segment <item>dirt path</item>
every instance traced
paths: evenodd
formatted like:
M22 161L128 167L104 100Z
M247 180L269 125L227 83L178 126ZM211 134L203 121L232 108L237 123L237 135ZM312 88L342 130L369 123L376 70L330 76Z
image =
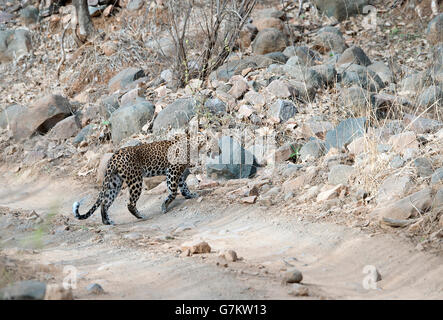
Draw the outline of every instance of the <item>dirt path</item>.
M293 217L284 217L271 209L253 205L224 205L214 196L206 195L202 201L178 199L167 215L160 214L160 205L164 195L156 196L143 195L139 202L139 210L149 218L143 221L136 221L126 210L127 190L123 191L111 208L111 217L117 226L102 226L98 210L88 221L73 220L71 209L72 203L86 195L90 195L80 209L85 212L98 192L90 186L86 187L71 179L49 180L35 180L29 183L18 175L4 172L5 182L0 185L0 206L23 210L34 210L46 221L51 221L48 232L41 235L39 247L28 239L37 222L32 216L25 218L6 213L0 214L0 246L4 254L27 263L53 266L59 270L51 281L61 281L65 275L60 271L67 266L75 266L78 280L74 294L77 299L281 299L301 298L290 295L291 285L282 285L281 281L285 270L294 267L303 272L303 282L309 289L309 298L348 299L404 299L419 298L430 299L443 298L443 258L417 250L407 240L384 234L371 235L357 228L349 228L332 224L299 222ZM182 243L200 239L206 241L212 246L212 253L183 257L178 250ZM376 266L383 279L377 283L377 288L368 290L363 287L365 266ZM243 260L235 262L225 262L218 257L217 250L234 249ZM97 296L88 294L85 288L89 283L100 283L107 294ZM33 250L19 249L34 246Z

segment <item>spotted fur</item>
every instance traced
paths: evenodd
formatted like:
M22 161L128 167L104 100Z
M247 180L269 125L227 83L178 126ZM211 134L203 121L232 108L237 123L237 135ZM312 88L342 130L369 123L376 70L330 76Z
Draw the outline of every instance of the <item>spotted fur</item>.
M166 175L167 186L169 193L162 205L162 212L166 213L169 205L176 197L178 188L186 199L195 198L196 194L190 192L186 183L186 179L189 174L190 159L189 152L180 153L184 148L179 144L184 142L180 140L165 141L161 141L122 148L113 154L108 163L103 183L102 188L95 203L87 213L82 216L79 212L80 202L73 203L73 213L77 219L88 219L101 204L101 210L102 222L107 225L113 224L108 215L108 210L120 191L124 182L129 188L129 198L128 209L130 213L140 220L144 218L136 208L136 204L142 192L143 181L143 177L149 177L161 175ZM171 153L176 155L175 161L169 162ZM189 147L189 140L186 139L187 146Z

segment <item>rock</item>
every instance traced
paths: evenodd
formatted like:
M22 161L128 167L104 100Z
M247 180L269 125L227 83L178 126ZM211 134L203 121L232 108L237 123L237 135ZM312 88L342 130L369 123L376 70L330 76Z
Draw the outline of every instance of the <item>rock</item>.
M288 57L286 55L281 52L271 52L264 55L265 57L270 59L274 62L273 63L277 62L283 64L284 64L288 61Z
M46 284L38 281L32 280L23 281L17 282L11 285L4 288L0 289L0 300L43 300L45 296L46 288Z
M342 85L348 87L353 85L357 85L372 92L377 92L385 87L385 85L378 75L374 72L363 66L355 64L347 65L345 67L341 66L338 71L341 75L341 81Z
M148 123L152 118L154 114L154 105L149 102L145 101L146 102L140 102L134 105L120 108L114 112L111 116L110 120L111 126L111 134L113 142L117 144L122 140L136 133L140 132L144 125Z
M76 135L80 130L79 120L78 120L77 116L73 115L59 122L53 127L49 133L49 137L56 140L61 141L68 139Z
M101 99L100 108L100 113L105 119L109 119L112 113L120 107L119 100L119 95L117 94L112 94L112 95L104 97Z
M427 40L432 44L437 44L441 42L443 42L443 37L442 33L443 27L443 13L439 13L435 18L430 21L426 30L426 32Z
M340 101L345 108L349 108L352 113L357 116L361 116L367 114L371 107L371 95L367 90L355 85L348 88L344 88L340 89Z
M46 286L46 290L44 300L72 300L74 299L73 295L72 290L71 288L65 289L62 285L54 284L49 284Z
M97 181L100 185L102 183L105 175L107 166L109 161L113 154L114 153L105 153L101 158L99 166L97 170Z
M410 161L418 157L419 153L419 149L417 148L406 148L403 153L403 157L406 161Z
M286 193L295 192L306 185L308 182L308 176L306 175L301 175L293 179L289 179L283 183L282 188L283 193L288 194Z
M428 85L430 85L432 80L429 75L424 72L420 72L418 73L412 74L405 77L401 80L399 84L401 92L409 94L414 94L418 92L422 92L423 88Z
M271 52L282 51L286 48L287 44L287 39L285 35L280 30L273 28L269 28L263 30L258 33L252 44L252 49L254 54L263 55Z
M227 92L236 99L237 99L241 98L244 94L244 93L248 91L249 87L247 82L245 81L243 77L239 76L233 76L230 80L232 87L232 88Z
M167 37L161 37L163 38L151 40L146 42L145 45L148 48L152 50L163 57L170 58L174 57L174 56L176 52L174 43L171 38Z
M31 53L32 49L31 34L28 30L20 28L13 30L0 30L0 63L19 59L23 56Z
M385 179L380 186L376 196L376 200L378 204L402 198L408 193L409 193L413 186L412 178L408 175L400 176L393 175Z
M383 222L383 218L399 220L404 220L422 214L431 208L432 204L431 189L427 188L418 192L414 193L407 197L397 201L384 207L378 208L372 211L371 215L378 216Z
M299 283L303 280L303 276L301 272L298 270L294 268L293 269L286 271L283 278L283 282L286 283Z
M236 262L238 259L237 253L233 250L224 250L226 251L222 251L219 255L220 257L225 259L231 262Z
M394 76L390 68L384 63L383 62L375 61L370 65L368 66L368 70L370 70L378 75L385 85L387 85L394 82Z
M249 57L246 58L230 61L226 63L210 74L209 78L211 81L216 80L225 81L226 83L230 79L235 75L239 75L245 69L250 68L253 70L259 67L255 61ZM268 60L272 63L271 59Z
M292 101L279 99L270 107L269 112L270 117L273 117L278 122L285 122L291 118L298 112L296 107L295 106Z
M347 145L351 142L358 137L363 136L366 131L367 123L366 118L351 118L340 122L335 129L327 132L325 141L326 151L329 151L330 148L335 148L340 149Z
M410 131L406 131L392 136L391 137L388 142L392 147L393 152L402 153L407 149L410 148L418 149L419 145L414 132Z
M330 32L320 32L313 38L313 48L321 52L321 53L325 53L331 51L335 53L341 53L345 51L348 47L345 42L344 38L340 35L336 33Z
M204 242L186 244L186 243L182 245L182 251L184 251L189 250L191 255L194 254L200 254L209 253L211 252L211 248L208 243L203 241Z
M311 66L315 65L315 61L319 61L320 59L317 53L309 49L309 47L305 46L289 46L283 51L283 55L284 54L291 58L286 62L289 65L295 65L300 64L306 66Z
M324 140L327 132L334 129L334 126L328 121L324 121L308 120L308 121L301 124L296 130L301 136L305 138L309 138L313 137Z
M266 103L266 101L263 95L257 92L253 91L249 91L245 94L244 99L245 101L251 104L255 108L259 109L265 105Z
M432 208L437 212L443 212L443 188L440 188L437 192L434 198ZM441 215L439 223L439 227L442 228L443 228L443 215Z
M291 91L293 91L287 83L281 80L276 79L278 80L273 80L266 88L269 93L278 98L286 98L291 97L292 93Z
M127 88L129 85L135 81L140 78L145 77L145 73L142 69L136 68L128 68L121 71L116 75L109 81L108 86L110 92L115 92L115 91Z
M344 165L336 165L332 167L331 167L330 171L328 175L328 183L332 185L336 185L340 184L347 185L348 183L349 177L354 173L354 169L352 166Z
M21 105L15 104L7 107L3 110L0 109L0 128L5 129L7 128L9 123L10 130L13 132L17 130L16 128L18 124L18 123L26 112L27 111L27 107Z
M442 122L435 120L422 117L420 117L410 114L405 113L403 118L403 122L407 127L413 131L418 134L431 133L433 133L437 131L442 128L443 128L443 122Z
M129 1L126 6L127 9L131 11L136 11L142 8L145 1L143 0L129 0Z
M289 295L297 297L304 296L308 296L310 295L308 287L295 283L288 292Z
M96 283L90 283L86 288L86 289L89 294L100 295L105 293L105 292L101 285Z
M313 3L321 13L323 13L329 17L335 17L338 21L342 21L347 19L351 16L362 13L365 6L368 5L368 0L313 0Z
M305 161L310 158L317 159L324 155L325 153L325 143L321 141L317 140L313 140L308 142L302 146L299 152L301 161Z
M22 20L26 25L30 25L35 23L38 21L39 15L39 9L31 5L28 5L20 11L20 17Z
M438 86L433 85L423 90L423 92L419 95L418 100L418 104L423 107L427 107L434 106L435 110L436 110L443 105L443 90Z
M154 122L153 127L153 132L158 133L167 130L170 128L178 129L182 128L188 124L191 119L195 114L196 101L192 98L184 98L176 100L172 103L166 106L163 110L159 112Z
M124 107L136 104L139 100L144 100L144 99L138 96L139 88L135 88L127 92L121 97L121 101L120 106L123 107Z
M432 175L433 173L433 169L432 164L429 159L425 158L416 158L414 161L414 165L417 171L418 176L421 177L428 177Z
M443 181L443 167L441 167L434 172L431 177L431 183L433 184L437 184Z
M321 77L322 82L324 86L332 87L333 86L338 82L337 76L337 72L333 65L331 64L321 64L323 65L318 65L311 67L311 69L318 73Z
M283 25L284 27L283 21L278 18L270 17L267 17L256 20L253 22L256 27L258 31L261 31L268 28L274 28L283 31Z
M403 167L405 163L405 160L400 156L398 155L394 157L390 163L390 166L395 169L397 169Z
M217 178L234 179L248 178L254 176L257 170L255 157L243 148L241 146L236 140L228 136L224 136L219 139L219 147L221 150L221 155L216 156L214 159L208 158L206 162L206 168L208 177L214 176Z
M102 46L103 53L107 56L111 56L118 51L118 47L117 43L111 42L113 41L107 41L109 42L105 42Z
M215 99L207 99L204 105L207 110L211 113L216 115L220 115L225 113L226 111L226 105L224 102L217 98L213 98Z
M296 150L301 148L299 147L301 146L294 144L290 143L282 146L275 150L274 155L274 160L276 163L283 162L292 158L292 156L296 156Z
M254 204L256 202L257 196L255 195L251 196L248 196L241 199L239 200L243 203L250 204Z
M370 65L372 63L365 53L361 48L356 46L353 46L348 48L344 51L340 57L337 62L337 65L348 64L354 64L361 65L366 67Z
M258 17L263 18L275 18L285 21L287 17L286 18L286 14L284 11L278 10L272 7L270 8L266 8L258 10L254 13L256 13Z
M11 130L15 139L20 140L28 137L35 133L41 134L45 134L59 122L72 114L73 108L67 99L59 95L48 95L38 100L28 108L20 111L20 119L17 119L12 123Z
M46 156L46 154L44 152L40 151L30 151L25 153L24 163L28 165L32 165L37 162L45 158Z
M89 136L91 132L94 127L92 124L89 124L81 129L79 133L74 138L72 143L75 145L77 145L83 141L85 141L88 136Z

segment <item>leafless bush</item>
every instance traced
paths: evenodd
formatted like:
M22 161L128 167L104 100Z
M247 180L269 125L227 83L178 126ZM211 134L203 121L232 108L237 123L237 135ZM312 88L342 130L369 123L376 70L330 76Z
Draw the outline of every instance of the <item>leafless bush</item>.
M234 48L241 29L247 22L251 12L257 1L253 0L216 0L204 1L188 0L184 1L170 0L166 4L169 24L168 31L174 45L175 53L171 64L178 86L183 86L192 78L206 79L211 72L222 65ZM191 57L194 68L191 67Z

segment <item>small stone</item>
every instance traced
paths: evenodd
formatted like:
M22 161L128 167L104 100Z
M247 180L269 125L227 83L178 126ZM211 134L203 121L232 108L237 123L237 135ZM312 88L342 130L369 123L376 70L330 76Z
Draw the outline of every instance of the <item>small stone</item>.
M405 163L405 160L400 156L398 155L394 157L390 163L390 166L395 169L397 169L403 167Z
M301 296L309 296L309 289L305 286L304 286L297 283L293 284L291 289L288 292L289 295L298 297Z
M292 269L286 272L285 273L283 279L284 283L299 283L303 280L303 276L301 272L299 270L295 269Z
M328 175L328 183L332 185L336 185L340 184L347 185L350 177L354 172L354 168L352 166L344 165L336 165L332 167L331 167L330 171Z
M225 250L227 251L222 251L219 256L229 261L234 262L238 260L238 258L237 253L233 250Z
M418 158L414 160L414 164L416 168L418 176L421 177L428 177L432 175L433 173L433 169L432 164L429 159L425 158Z
M101 285L100 285L96 283L92 283L87 286L86 289L87 290L89 294L99 295L104 294L105 291L104 290Z
M407 131L393 136L392 135L388 142L392 147L393 151L400 153L403 153L406 149L411 148L418 149L419 145L417 140L416 135L413 131Z
M195 244L183 244L182 247L182 251L190 250L190 254L200 254L209 253L211 252L211 248L207 242L203 241Z
M434 172L431 177L431 182L432 184L436 184L443 181L443 167L441 167Z
M250 204L254 204L257 198L257 196L255 195L251 196L250 196L242 198L241 201L243 203Z

